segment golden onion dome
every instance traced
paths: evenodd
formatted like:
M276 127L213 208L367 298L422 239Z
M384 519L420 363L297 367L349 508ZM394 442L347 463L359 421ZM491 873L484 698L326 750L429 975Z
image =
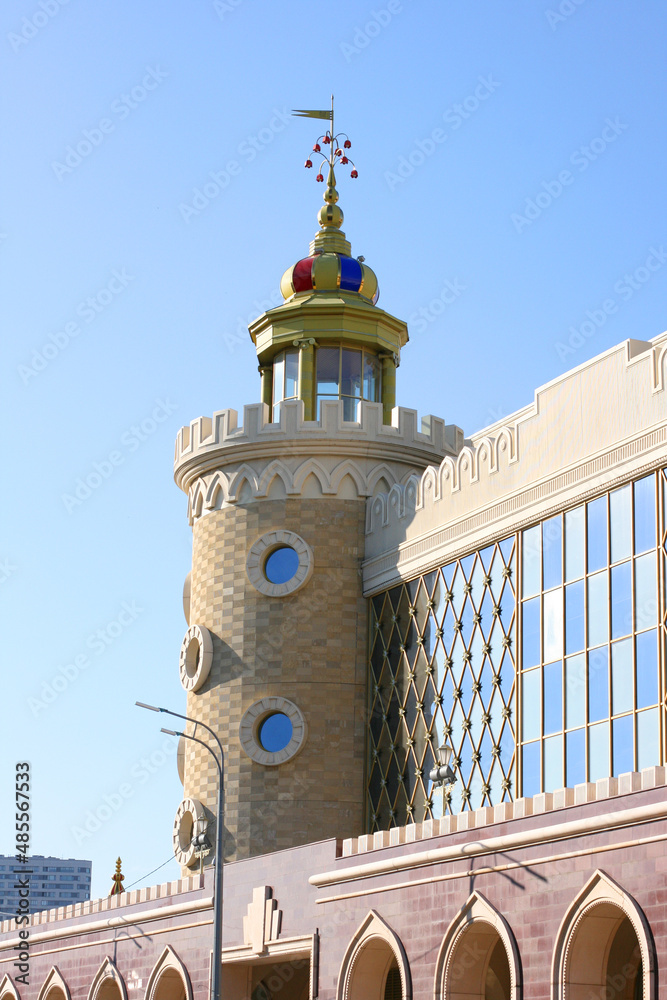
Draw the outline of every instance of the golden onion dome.
M356 293L375 305L379 297L379 290L377 278L373 270L358 259L340 253L330 252L319 252L298 261L285 272L281 280L280 287L284 300L303 293L342 291Z
M318 214L320 229L311 242L309 256L298 261L285 272L281 280L280 288L284 299L289 299L296 295L323 292L342 292L355 293L375 306L379 297L378 281L374 271L363 262L363 257L355 258L351 256L351 247L341 229L344 217L341 208L337 205L338 197L333 166L329 170L323 205Z

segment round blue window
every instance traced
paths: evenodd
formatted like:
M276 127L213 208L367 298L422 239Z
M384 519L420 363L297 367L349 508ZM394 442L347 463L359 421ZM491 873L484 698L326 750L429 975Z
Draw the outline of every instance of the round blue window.
M290 546L282 546L272 551L266 560L264 567L264 574L271 584L279 584L286 583L294 577L299 567L299 557L295 549Z
M280 711L269 715L260 723L258 734L258 740L262 748L268 752L278 752L286 748L292 738L293 732L292 722L288 716Z

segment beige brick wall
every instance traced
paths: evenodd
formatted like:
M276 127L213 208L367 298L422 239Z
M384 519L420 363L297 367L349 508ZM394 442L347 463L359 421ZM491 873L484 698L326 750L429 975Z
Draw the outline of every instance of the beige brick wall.
M214 636L214 658L209 678L198 692L188 694L188 712L215 728L226 750L226 858L231 859L265 853L333 836L350 837L363 833L366 685L367 607L361 591L360 567L363 556L365 505L363 500L320 499L269 500L230 506L203 516L194 526L190 624L205 625ZM298 755L279 767L262 766L250 760L241 748L238 731L242 714L258 699L276 695L290 699L301 709L309 729L306 744ZM298 532L314 551L314 574L305 586L287 598L268 598L254 589L244 570L248 550L260 535L275 528ZM186 752L184 796L197 798L215 816L217 780L215 766L204 750L191 743Z

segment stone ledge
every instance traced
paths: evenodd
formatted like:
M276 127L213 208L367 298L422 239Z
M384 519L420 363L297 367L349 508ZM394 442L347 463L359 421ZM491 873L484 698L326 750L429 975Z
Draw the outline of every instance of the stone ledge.
M35 926L96 913L139 903L152 901L203 888L204 884L203 877L194 876L122 893L118 895L91 899L31 914L29 926ZM15 919L11 918L0 922L0 935L16 930Z
M667 785L667 767L656 766L637 772L624 773L617 778L608 778L558 790L552 793L541 793L531 798L523 798L493 806L468 811L419 824L412 824L369 835L344 840L342 846L342 857L349 857L400 844L422 841L466 830L483 828L493 824L534 815L556 812L570 806L607 799Z

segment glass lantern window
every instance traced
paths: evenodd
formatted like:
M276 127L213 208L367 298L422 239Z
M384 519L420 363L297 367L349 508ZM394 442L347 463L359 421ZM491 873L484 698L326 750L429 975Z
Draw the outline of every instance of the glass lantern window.
M273 364L273 419L276 423L280 418L280 403L285 400L298 398L298 380L299 354L298 350L281 351L275 358Z
M316 356L316 388L318 417L321 412L321 401L328 399L343 399L343 420L355 421L359 420L359 404L361 400L380 402L381 365L377 357L362 350L344 347L318 348Z

